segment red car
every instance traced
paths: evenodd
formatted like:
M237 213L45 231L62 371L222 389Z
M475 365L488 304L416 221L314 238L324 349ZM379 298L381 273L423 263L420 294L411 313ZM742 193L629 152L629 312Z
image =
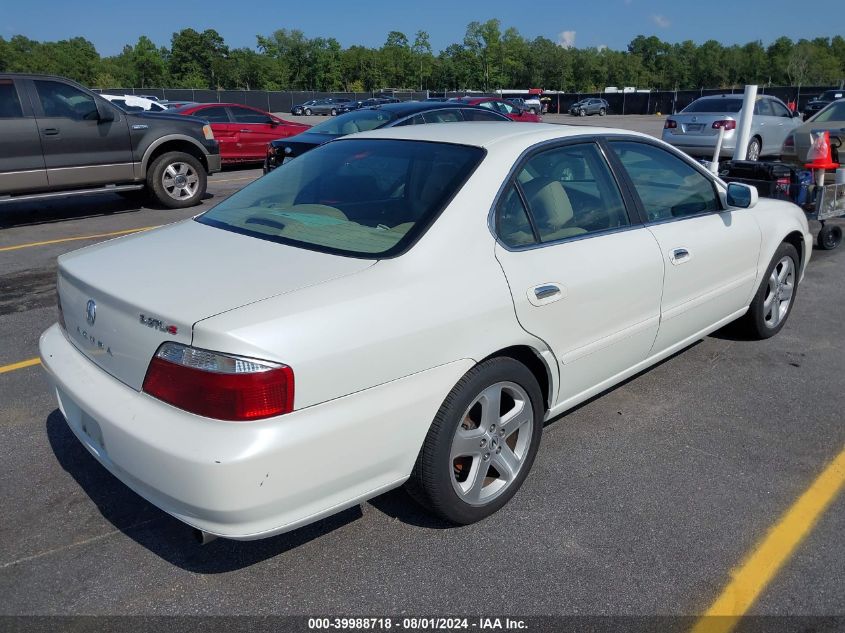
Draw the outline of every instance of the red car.
M507 102L502 99L493 97L466 97L455 100L470 105L475 105L496 111L509 117L511 120L519 122L541 122L542 120L540 116L527 110L523 110L512 104Z
M174 110L178 114L195 116L209 121L215 138L219 143L222 163L255 162L263 162L270 141L295 135L300 133L311 127L310 125L290 122L262 110L245 105L228 103L208 103L204 104L190 104Z

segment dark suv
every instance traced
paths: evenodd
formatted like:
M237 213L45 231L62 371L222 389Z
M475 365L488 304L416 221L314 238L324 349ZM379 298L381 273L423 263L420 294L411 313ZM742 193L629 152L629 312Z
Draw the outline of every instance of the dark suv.
M54 76L0 73L0 203L6 202L107 191L125 194L151 193L159 203L169 208L189 207L200 202L206 190L207 175L220 170L219 148L209 125L202 119L164 113L128 113L72 81Z
M571 115L584 116L597 114L601 116L605 116L609 109L609 105L606 100L599 98L586 98L575 103L569 108L569 112Z

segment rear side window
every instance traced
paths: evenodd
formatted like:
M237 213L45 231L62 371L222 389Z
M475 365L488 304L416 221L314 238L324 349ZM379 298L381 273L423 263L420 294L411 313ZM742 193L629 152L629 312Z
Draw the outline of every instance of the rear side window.
M72 86L60 82L49 80L35 80L34 82L41 106L46 117L59 117L77 120L97 120L99 116L94 98L90 95Z
M488 111L474 108L463 108L462 113L465 121L482 121L487 122L494 121L503 122L502 117Z
M210 122L225 123L229 123L229 116L225 107L210 107L195 111L192 115L206 120Z
M755 105L754 114L765 116L775 116L772 108L771 103L768 99L759 99Z
M19 98L13 81L8 79L0 79L0 118L23 118L23 113Z
M240 123L255 124L265 124L270 122L270 116L247 108L233 107L230 109L236 121Z
M576 236L628 226L630 222L618 187L603 156L596 145L592 143L565 146L545 151L530 158L517 176L538 234L542 242L550 242Z
M496 219L496 227L497 235L504 244L511 247L519 247L533 244L537 241L528 217L526 209L515 186L510 185L500 200L497 210Z
M199 222L238 233L309 249L368 258L398 255L426 230L484 157L484 150L478 147L417 141L349 139L327 143L278 168L243 189L198 218Z
M623 164L645 209L649 221L661 221L722 210L713 182L691 165L663 149L648 144L624 141L612 141L610 145Z

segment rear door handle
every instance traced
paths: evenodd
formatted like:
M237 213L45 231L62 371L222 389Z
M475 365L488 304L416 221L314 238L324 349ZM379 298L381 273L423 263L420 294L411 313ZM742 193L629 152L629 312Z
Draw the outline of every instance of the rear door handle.
M50 127L52 128L46 128L42 129L43 134L46 135L58 135L60 131L58 128L54 128Z
M691 255L689 251L685 248L676 248L670 252L669 258L672 263L676 265L682 264L691 259Z
M535 306L542 306L556 301L566 296L566 288L556 283L545 283L531 288L527 293L527 297L530 303Z
M238 131L242 133L249 133L253 131L249 129L242 129Z

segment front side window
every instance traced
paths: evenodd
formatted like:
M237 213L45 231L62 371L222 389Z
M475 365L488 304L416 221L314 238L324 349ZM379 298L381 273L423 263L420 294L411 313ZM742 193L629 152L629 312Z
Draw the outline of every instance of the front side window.
M269 115L246 108L236 107L230 108L236 122L250 124L268 124L272 120Z
M279 167L196 219L202 223L246 235L308 249L367 258L399 255L425 231L483 158L484 150L477 147L418 141L349 139L327 143Z
M591 142L565 146L545 151L530 158L517 176L538 234L542 242L549 242L576 236L623 227L630 224L619 189L603 156L596 145Z
M649 221L662 221L721 210L721 206L712 181L690 164L663 149L644 143L624 141L612 141L610 144L626 170L643 205Z
M770 101L772 107L774 111L774 115L777 116L787 118L792 118L792 114L785 105L778 101Z
M754 112L755 115L770 116L774 116L774 112L772 108L771 102L767 99L759 99L755 105Z
M492 112L475 108L463 108L462 113L465 121L482 121L487 122L494 121L501 122L505 120L502 117Z
M59 117L82 121L83 120L97 120L99 117L95 101L93 97L78 89L64 83L50 80L35 80L34 82L40 103L46 117Z
M9 79L0 79L0 119L7 118L19 118L23 117L22 107L13 81Z

